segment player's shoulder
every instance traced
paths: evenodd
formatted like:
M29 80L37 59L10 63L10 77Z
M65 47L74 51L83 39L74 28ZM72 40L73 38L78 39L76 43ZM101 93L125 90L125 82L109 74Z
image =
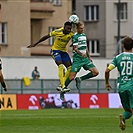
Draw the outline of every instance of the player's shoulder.
M74 37L78 36L78 33L76 31L74 34Z
M55 29L54 32L62 32L63 31L63 27L57 29Z

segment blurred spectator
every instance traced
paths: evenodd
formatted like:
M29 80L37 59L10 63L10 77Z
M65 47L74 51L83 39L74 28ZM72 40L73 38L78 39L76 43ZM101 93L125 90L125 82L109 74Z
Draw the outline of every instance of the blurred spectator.
M39 71L37 70L37 66L35 66L34 70L32 72L32 78L35 79L39 79L40 75Z

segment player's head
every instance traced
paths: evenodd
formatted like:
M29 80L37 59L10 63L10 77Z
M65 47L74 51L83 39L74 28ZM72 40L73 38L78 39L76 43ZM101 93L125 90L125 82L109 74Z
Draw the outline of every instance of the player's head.
M35 66L35 70L37 70L37 66Z
M77 32L81 34L82 33L84 32L84 23L80 21L76 24L77 28Z
M72 23L71 23L68 21L64 23L64 29L63 33L65 34L69 34L71 31L72 27Z
M132 38L128 37L125 37L123 41L123 45L126 51L127 50L132 50L133 46L133 42Z

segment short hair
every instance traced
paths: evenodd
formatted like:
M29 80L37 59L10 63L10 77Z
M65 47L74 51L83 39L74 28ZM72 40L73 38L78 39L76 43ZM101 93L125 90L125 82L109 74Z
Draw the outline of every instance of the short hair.
M64 28L66 25L71 26L72 26L72 23L68 21L64 23Z
M85 24L81 21L80 21L75 25L78 27L83 25Z
M125 37L123 41L124 48L127 50L131 50L133 47L133 39L129 37Z

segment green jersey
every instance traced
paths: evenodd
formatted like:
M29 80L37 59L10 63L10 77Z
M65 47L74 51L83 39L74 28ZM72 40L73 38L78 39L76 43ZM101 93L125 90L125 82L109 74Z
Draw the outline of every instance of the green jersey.
M75 34L72 39L73 46L76 45L78 45L78 49L81 53L85 54L83 53L86 53L87 43L87 41L85 33L79 34L80 33L75 33ZM80 55L74 51L73 50L74 57L83 57Z
M123 90L133 89L133 53L128 52L124 52L116 56L113 60L111 64L115 66L113 67L117 67L119 73L118 82L119 91L125 91Z

